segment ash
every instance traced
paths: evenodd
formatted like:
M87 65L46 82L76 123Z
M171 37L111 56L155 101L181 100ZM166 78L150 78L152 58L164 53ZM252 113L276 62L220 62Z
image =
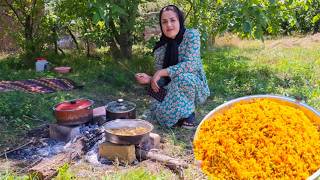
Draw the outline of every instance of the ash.
M30 160L32 161L40 159L46 157L50 157L55 155L63 151L65 143L63 142L48 138L41 138L32 143L25 147L12 152L6 154L7 158L11 159L22 160Z
M72 138L74 139L66 143L66 142L61 141L50 138L47 134L46 137L29 137L31 143L23 147L10 151L4 155L9 159L17 160L21 160L30 162L34 162L44 158L49 158L53 156L68 150L69 145L79 136ZM84 124L80 126L80 136L84 136L84 142L85 144L84 151L88 153L85 154L85 159L89 162L95 164L99 163L98 158L98 148L99 144L105 140L102 132L100 128L97 124ZM44 132L48 129L43 129Z

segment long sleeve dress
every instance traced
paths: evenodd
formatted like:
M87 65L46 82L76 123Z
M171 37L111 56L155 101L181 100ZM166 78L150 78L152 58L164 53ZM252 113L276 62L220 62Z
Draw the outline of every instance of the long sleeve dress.
M167 94L162 102L154 101L150 109L152 117L160 123L160 125L171 127L177 123L182 118L187 118L191 113L195 111L195 105L198 104L204 103L210 93L203 67L200 55L200 35L198 31L194 29L186 29L183 39L178 49L178 64L168 67L167 69L171 82L163 88L167 89ZM165 56L166 44L156 49L154 53L155 59L155 69L158 70L162 69L164 57Z

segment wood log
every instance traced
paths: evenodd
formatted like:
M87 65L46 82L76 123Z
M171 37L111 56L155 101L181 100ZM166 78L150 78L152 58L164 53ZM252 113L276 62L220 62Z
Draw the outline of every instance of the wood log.
M180 171L182 167L183 168L187 168L188 166L189 165L185 162L181 160L162 154L159 153L152 150L148 151L144 150L140 148L136 148L136 156L138 160L144 160L148 159L156 161L162 163L170 169Z
M75 160L79 158L80 158L80 156L84 154L83 147L84 149L83 137L80 137L72 143L71 144L66 152L60 153L52 157L43 159L36 165L29 169L29 174L33 177L37 178L38 179L42 179L47 180L45 179L50 179L54 176L57 175L57 169L67 163L70 163Z

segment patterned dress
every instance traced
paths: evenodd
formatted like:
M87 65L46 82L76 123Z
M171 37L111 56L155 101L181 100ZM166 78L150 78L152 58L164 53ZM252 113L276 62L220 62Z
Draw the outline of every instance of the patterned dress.
M195 105L198 104L204 103L210 93L205 74L204 72L200 55L200 35L198 31L194 29L186 29L183 39L178 49L178 64L167 68L171 82L165 87L167 90L167 94L162 102L154 101L151 106L151 112L152 118L158 121L163 126L171 127L177 123L179 119L189 117L190 114L195 111ZM163 61L165 54L166 45L164 45L155 50L154 54L155 58L155 69L158 70L162 69Z

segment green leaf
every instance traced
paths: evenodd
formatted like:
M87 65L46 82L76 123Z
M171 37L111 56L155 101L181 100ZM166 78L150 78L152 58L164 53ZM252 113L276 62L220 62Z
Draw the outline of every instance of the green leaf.
M123 15L127 16L128 15L124 9L116 4L112 4L112 9L111 9L113 14Z
M312 18L312 23L315 23L319 21L320 19L320 14L318 14Z
M275 4L275 0L269 0L270 5L271 4Z
M243 24L243 31L246 33L250 33L251 31L251 27L252 29L251 24L249 21L245 21Z
M100 21L100 15L99 14L95 12L93 16L93 23L96 24Z

